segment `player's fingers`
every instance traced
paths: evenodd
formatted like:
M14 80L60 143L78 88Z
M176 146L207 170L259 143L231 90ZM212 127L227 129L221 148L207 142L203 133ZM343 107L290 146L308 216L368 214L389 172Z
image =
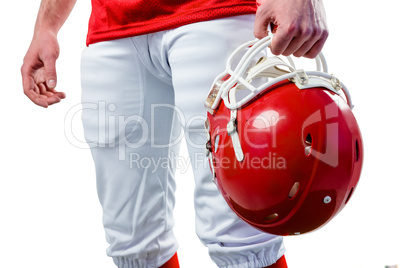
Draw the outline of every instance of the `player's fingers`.
M64 99L66 96L67 95L63 92L59 92L52 88L48 88L48 91L51 92L56 95L61 99Z
M49 105L56 104L54 103L59 103L61 100L58 96L54 95L50 97L46 99L46 100L48 104Z
M293 54L297 51L302 47L304 46L306 40L304 39L306 38L296 37L291 40L291 41L282 53L282 55L287 56L289 56Z
M263 23L260 25L255 24L254 27L254 36L259 39L261 39L267 36L267 31L268 23Z
M40 90L38 86L39 85L34 84L34 90L33 91L38 95L40 95Z
M58 96L51 93L49 93L53 95L44 95L42 94L38 96L38 98L46 102L47 106L60 102L61 100Z
M307 42L301 46L298 50L293 53L293 55L297 57L301 57L305 56L307 52L309 52L312 48L313 47L314 47L315 42ZM316 55L312 57L313 59Z
M266 6L260 6L257 10L254 25L254 33L255 37L260 39L265 37L266 35L267 37L267 31L269 23L271 22L270 17L267 12L269 11L264 7Z
M31 91L34 90L34 81L30 73L30 71L26 65L25 64L21 67L21 71L23 88L24 93L26 94Z
M321 51L323 47L328 36L328 34L326 37L317 41L307 52L302 55L303 56L307 58L315 58Z
M311 40L306 40L301 46L291 52L295 57L301 57L305 55L314 45L317 41L318 40L313 40L309 39Z
M288 47L289 45L292 41L295 35L292 29L285 29L284 27L278 26L277 31L276 29L276 34L273 36L271 44L271 52L275 55L279 55L283 53Z
M62 92L51 92L48 90L46 90L41 92L40 96L42 96L46 99L55 97L56 99L60 101L60 100L65 98L65 94Z
M34 83L33 78L28 75L27 75L25 71L22 71L23 75L22 74L23 80L23 86L24 94L35 104L42 107L47 108L48 104L46 100L41 98L40 91L39 87Z
M40 93L39 97L47 102L48 105L51 105L60 102L62 98L65 98L65 94L61 92L57 92L56 90L52 89L48 89L45 87L47 86L42 83L38 86L40 89Z
M299 27L298 31L294 30L289 32L289 34L294 34L294 37L285 49L282 54L286 56L292 55L293 54L298 51L302 48L308 48L304 51L308 51L311 47L317 40L317 34L314 28L310 27Z
M22 73L23 87L24 94L34 103L39 106L45 107L46 109L47 105L46 101L40 99L39 96L40 91L38 87L35 84L33 79L30 75L28 70L23 67L22 66L21 73Z
M47 93L47 89L45 84L44 86L44 83L41 83L37 84L37 85L39 89L39 94L44 95L48 94Z
M56 92L55 95L61 99L62 99L66 98L66 94L63 92Z
M300 57L302 56L310 58L315 58L319 53L323 47L326 40L328 36L328 31L326 30L319 30L313 35L309 38L306 41L298 50L294 52L295 57Z
M34 103L39 106L46 108L48 107L48 103L44 99L40 98L40 97L37 93L32 90L30 90L25 92L24 92L27 97Z

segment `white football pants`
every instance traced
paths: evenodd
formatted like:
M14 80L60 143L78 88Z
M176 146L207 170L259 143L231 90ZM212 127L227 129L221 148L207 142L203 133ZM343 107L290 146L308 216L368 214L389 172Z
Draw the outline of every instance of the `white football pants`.
M197 23L162 32L93 44L84 51L82 58L82 83L83 121L86 139L91 149L96 168L97 190L103 210L103 220L107 241L111 246L106 250L119 268L148 267L159 267L171 258L178 248L173 232L173 211L175 200L175 183L174 176L181 137L185 137L190 155L196 186L195 193L196 231L204 245L208 247L211 258L220 267L264 267L276 262L284 253L282 238L260 232L241 221L228 207L211 178L211 173L205 153L206 136L204 126L206 111L203 104L214 78L224 70L226 60L232 51L241 44L254 38L253 33L254 15L241 16Z

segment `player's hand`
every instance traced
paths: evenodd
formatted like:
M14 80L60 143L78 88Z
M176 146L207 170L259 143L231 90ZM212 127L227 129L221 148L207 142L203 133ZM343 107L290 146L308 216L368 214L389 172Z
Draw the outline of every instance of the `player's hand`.
M59 55L59 47L56 35L50 31L44 32L36 32L33 38L30 46L24 58L24 61L21 70L24 94L34 103L46 108L50 105L60 102L61 99L65 98L65 94L62 92L57 92L55 89L57 81L56 68L56 61Z
M293 55L297 57L303 56L309 58L313 58L317 56L323 47L328 35L325 11L321 0L257 0L259 6L257 11L254 29L254 33L257 38L262 38L267 36L267 28L270 23L276 24L277 28L271 44L271 50L273 54L278 55L282 54L286 56Z

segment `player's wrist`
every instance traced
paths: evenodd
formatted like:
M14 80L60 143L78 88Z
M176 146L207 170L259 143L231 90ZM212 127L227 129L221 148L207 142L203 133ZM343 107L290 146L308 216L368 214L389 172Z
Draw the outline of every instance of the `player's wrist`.
M35 25L34 32L34 37L39 36L52 36L57 37L58 31L59 33L60 28L47 22L42 22L44 23L38 23Z

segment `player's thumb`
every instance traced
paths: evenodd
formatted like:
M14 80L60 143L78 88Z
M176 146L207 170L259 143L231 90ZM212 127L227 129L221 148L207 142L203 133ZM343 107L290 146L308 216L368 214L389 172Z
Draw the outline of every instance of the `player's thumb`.
M46 80L46 84L48 88L55 88L57 84L56 62L56 59L54 58L50 58L46 60L44 60L44 65Z

